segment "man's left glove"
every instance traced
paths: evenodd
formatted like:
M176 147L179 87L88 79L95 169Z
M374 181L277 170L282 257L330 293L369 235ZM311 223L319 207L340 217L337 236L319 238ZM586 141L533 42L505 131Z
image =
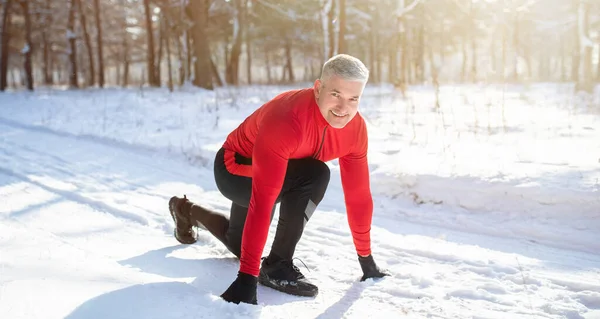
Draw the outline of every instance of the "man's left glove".
M221 296L224 300L238 304L241 302L251 304L257 305L257 286L258 278L254 276L245 273L239 272L237 278Z
M365 281L366 279L373 278L381 278L385 276L389 276L389 273L386 272L379 269L374 260L371 254L367 257L363 257L359 255L358 258L363 274L361 281Z

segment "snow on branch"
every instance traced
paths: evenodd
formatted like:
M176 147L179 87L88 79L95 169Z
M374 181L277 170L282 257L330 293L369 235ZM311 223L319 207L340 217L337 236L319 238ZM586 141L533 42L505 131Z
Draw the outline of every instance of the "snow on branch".
M405 14L413 10L419 3L424 2L424 0L413 0L413 2L409 5L406 7L400 7L396 13L395 15L399 18Z
M277 6L270 3L264 0L257 0L257 2L271 9L276 11L282 15L284 15L291 19L292 21L303 20L314 20L316 17L316 15L298 15L295 11L291 9L287 11L287 12Z
M360 10L354 7L348 7L347 9L347 13L350 15L355 15L365 20L370 20L372 19L371 15Z
M587 33L587 29L583 22L585 20L584 18L587 13L585 11L585 6L580 3L578 10L578 31L580 39L581 49L582 50L587 47L592 47L596 44L589 37Z
M549 20L531 19L531 21L537 25L537 30L543 31L547 30L556 29L560 29L564 30L568 27L575 25L577 23L577 19L575 17L571 17L563 20Z
M517 7L516 10L517 12L528 11L530 7L531 7L537 3L539 1L537 0L530 0L525 3Z

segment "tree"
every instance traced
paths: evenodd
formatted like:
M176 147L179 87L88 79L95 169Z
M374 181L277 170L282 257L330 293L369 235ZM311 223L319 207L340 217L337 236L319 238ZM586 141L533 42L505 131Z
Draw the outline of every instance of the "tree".
M77 5L79 9L80 21L80 26L81 24L88 60L88 64L89 70L88 85L91 86L95 84L95 69L93 56L93 52L90 38L89 33L87 27L86 15L82 3L83 0L77 0Z
M11 17L12 19L11 10L12 0L3 0L2 13L2 27L0 37L0 91L4 91L7 87L8 61L9 63L9 52L10 34L9 30L11 23Z
M190 0L188 7L192 20L194 24L191 31L193 40L195 62L194 63L194 73L193 84L199 87L212 90L213 88L213 79L212 64L210 54L210 48L206 31L208 24L208 18L209 0Z
M147 70L148 82L150 86L160 86L160 82L156 77L155 65L154 38L152 23L152 10L150 4L150 0L143 0L144 9L146 25L147 49L146 47L147 55Z
M75 16L77 0L70 0L69 12L68 16L67 27L67 38L69 45L69 50L68 52L70 65L69 74L69 84L71 88L79 88L78 79L77 49L76 43L77 35L75 28Z
M98 70L98 83L99 87L103 88L105 83L104 68L104 57L103 34L103 30L101 20L101 10L99 0L94 0L94 5L95 17L97 36L97 42L96 49L97 47ZM91 59L89 63L92 63Z
M26 86L28 90L33 91L34 87L33 79L32 66L32 56L33 44L31 38L31 18L29 2L28 0L22 0L20 2L25 19L25 44L22 50L24 57L24 66L26 81Z

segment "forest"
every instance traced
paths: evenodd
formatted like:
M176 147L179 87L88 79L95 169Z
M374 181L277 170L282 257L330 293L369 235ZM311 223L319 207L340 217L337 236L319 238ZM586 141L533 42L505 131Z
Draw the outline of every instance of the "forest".
M311 81L318 77L322 63L333 54L347 53L361 58L371 71L370 83L390 83L400 87L419 84L559 82L573 82L579 90L591 92L600 79L600 0L261 0L0 0L0 91L10 88L34 90L37 86L53 86L70 88L143 86L176 88L187 84L211 90L217 87L262 84L284 84Z

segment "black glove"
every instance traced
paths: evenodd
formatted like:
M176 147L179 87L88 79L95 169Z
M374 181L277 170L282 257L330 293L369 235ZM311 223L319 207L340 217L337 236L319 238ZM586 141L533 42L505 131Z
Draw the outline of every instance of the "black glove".
M257 286L258 278L254 276L244 273L238 272L237 278L221 296L224 300L238 304L241 302L251 304L257 305Z
M389 276L388 272L381 271L376 264L371 254L367 257L363 257L359 255L358 258L363 274L361 281L365 281L366 279L373 278L381 278L385 276Z

